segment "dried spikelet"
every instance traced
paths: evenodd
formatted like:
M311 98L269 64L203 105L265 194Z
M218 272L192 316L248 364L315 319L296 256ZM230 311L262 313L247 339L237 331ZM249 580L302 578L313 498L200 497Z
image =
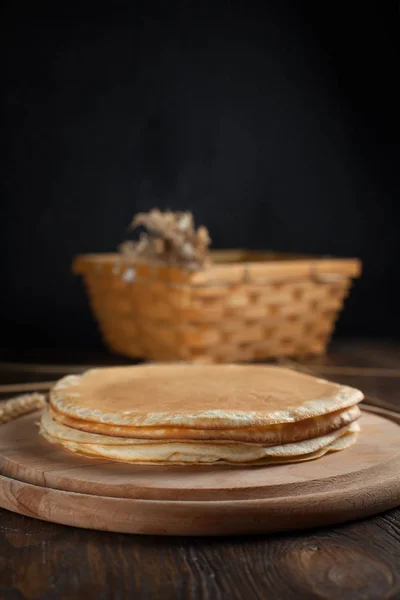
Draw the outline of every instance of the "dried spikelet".
M37 393L30 394L26 394L18 396L3 403L0 407L0 424L3 424L18 417L44 407L46 403L45 396Z
M154 209L147 213L138 213L133 219L129 228L134 229L139 226L144 226L148 233L143 233L138 242L126 241L119 246L119 250L123 257L129 259L144 258L150 260L155 260L170 264L174 264L195 269L204 266L209 260L208 250L211 240L207 229L203 225L196 230L194 223L193 216L190 212L161 211L158 209Z

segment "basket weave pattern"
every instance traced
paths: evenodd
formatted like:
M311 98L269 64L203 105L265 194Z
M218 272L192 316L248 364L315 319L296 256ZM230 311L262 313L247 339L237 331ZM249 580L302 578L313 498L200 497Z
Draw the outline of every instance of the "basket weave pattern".
M144 357L156 360L178 360L223 362L259 360L282 356L299 356L324 353L337 318L351 284L351 278L359 274L359 262L349 260L289 261L219 264L197 272L172 267L138 263L133 266L120 262L117 255L90 255L77 258L74 270L83 275L92 308L105 342L112 350L131 357Z

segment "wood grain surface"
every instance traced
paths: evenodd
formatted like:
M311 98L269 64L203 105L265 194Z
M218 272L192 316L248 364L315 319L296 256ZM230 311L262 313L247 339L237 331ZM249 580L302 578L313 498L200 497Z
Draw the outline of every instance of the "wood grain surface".
M0 600L41 599L45 600L118 599L133 598L199 600L229 599L308 600L316 599L375 600L400 598L400 509L394 509L382 515L343 525L289 534L211 538L139 536L86 530L49 523L22 516L0 509ZM364 341L336 342L327 356L307 361L306 366L318 373L318 366L334 366L338 371L328 377L346 384L356 385L394 409L400 410L399 379L392 376L391 370L400 371L400 346L393 341ZM116 357L81 354L79 362L74 354L64 352L62 359L66 364L116 364ZM32 373L5 370L0 380L9 383L28 381ZM56 352L47 355L43 352L24 358L31 363L62 362ZM357 369L358 374L341 374L339 370L342 366ZM363 368L377 370L375 376L361 374ZM15 361L18 357L8 354L4 360ZM379 375L379 369L391 369L385 374ZM38 382L43 380L44 370L37 377Z

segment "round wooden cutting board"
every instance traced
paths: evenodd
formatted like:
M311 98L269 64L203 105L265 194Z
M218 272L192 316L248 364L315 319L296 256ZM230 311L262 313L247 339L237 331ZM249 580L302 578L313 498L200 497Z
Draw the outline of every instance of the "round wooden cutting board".
M264 533L326 525L369 516L400 505L400 416L385 410L365 408L360 422L362 430L356 444L347 450L330 454L313 461L295 464L245 468L226 466L170 467L131 465L77 456L47 443L38 433L38 412L20 418L0 427L0 506L21 514L53 522L87 528L131 533L169 535L215 535Z

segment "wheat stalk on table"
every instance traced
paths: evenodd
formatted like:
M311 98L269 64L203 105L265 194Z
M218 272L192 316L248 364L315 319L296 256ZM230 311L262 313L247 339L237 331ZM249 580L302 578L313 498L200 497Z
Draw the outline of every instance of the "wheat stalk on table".
M46 403L45 395L36 393L27 394L21 395L6 401L0 406L0 424L4 424L11 420L44 407Z

